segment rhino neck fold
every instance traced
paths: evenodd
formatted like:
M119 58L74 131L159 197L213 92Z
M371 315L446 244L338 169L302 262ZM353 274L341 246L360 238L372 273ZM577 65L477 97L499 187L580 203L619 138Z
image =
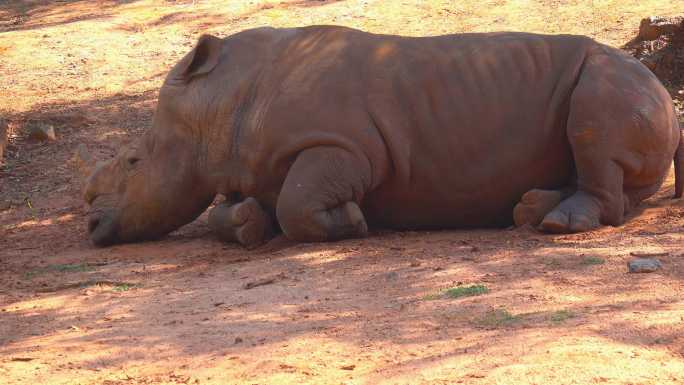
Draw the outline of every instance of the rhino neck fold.
M252 119L250 118L255 96L255 74L244 75L240 81L226 86L225 93L217 99L216 104L221 106L212 113L205 114L208 118L204 123L196 140L199 144L197 157L199 161L200 173L217 194L228 194L253 189L253 177L247 166L250 152L242 150L242 144L251 131Z
M230 125L230 142L228 154L230 160L240 160L241 146L244 136L248 134L255 127L260 127L260 114L254 111L257 104L257 90L258 86L263 79L264 70L258 70L250 75L241 80L244 85L239 88L236 106L231 114Z

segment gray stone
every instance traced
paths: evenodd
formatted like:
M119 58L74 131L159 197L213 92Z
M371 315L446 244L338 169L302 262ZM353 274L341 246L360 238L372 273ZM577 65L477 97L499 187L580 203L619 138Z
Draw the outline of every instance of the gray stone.
M628 263L629 271L631 273L649 273L654 272L662 268L662 264L658 259L648 258L638 258L633 260Z
M387 280L395 280L399 278L399 276L397 272L392 271L385 274L386 281Z

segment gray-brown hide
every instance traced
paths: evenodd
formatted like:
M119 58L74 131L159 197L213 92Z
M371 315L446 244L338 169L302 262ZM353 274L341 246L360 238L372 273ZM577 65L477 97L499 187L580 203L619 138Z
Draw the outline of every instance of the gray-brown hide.
M210 212L209 224L224 239L255 246L279 228L290 238L303 241L321 241L366 235L368 225L402 229L423 229L496 226L528 223L550 232L574 232L623 223L625 212L661 187L681 138L671 98L655 77L636 60L617 50L581 36L550 36L521 33L468 34L415 38L372 34L341 27L319 26L293 29L253 29L222 39L204 35L195 48L171 71L162 87L152 129L133 147L96 170L90 178L84 198L93 206L89 227L93 242L99 245L147 239L163 235L196 218L219 193L230 198ZM682 177L677 159L676 195L681 196Z

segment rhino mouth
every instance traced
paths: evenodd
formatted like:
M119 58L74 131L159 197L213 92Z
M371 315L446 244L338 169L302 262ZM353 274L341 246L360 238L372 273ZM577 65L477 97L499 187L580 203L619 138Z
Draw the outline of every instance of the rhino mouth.
M117 226L111 215L107 215L107 213L99 211L91 212L88 222L88 230L89 236L94 245L101 247L108 246L119 242L117 235Z

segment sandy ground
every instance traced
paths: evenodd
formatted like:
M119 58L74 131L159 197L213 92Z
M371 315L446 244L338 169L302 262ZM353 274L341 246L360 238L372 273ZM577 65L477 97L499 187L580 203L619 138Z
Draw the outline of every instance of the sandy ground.
M0 2L0 111L14 129L4 166L0 170L0 384L684 384L684 203L671 200L672 179L623 226L578 235L550 236L527 229L427 232L376 232L367 239L324 244L295 244L280 237L253 251L214 240L203 217L160 241L101 249L92 248L85 236L86 209L79 197L80 185L70 158L80 143L104 159L148 128L164 73L207 31L222 37L249 27L342 24L375 32L427 35L454 32L507 30L580 33L619 47L634 36L642 16L684 14L682 0L506 1L349 0L343 1L20 1ZM661 253L662 270L652 274L628 274L626 265L633 253ZM30 143L24 128L33 123L53 124L59 140L48 144ZM474 285L487 290L478 296L450 298L446 290Z

